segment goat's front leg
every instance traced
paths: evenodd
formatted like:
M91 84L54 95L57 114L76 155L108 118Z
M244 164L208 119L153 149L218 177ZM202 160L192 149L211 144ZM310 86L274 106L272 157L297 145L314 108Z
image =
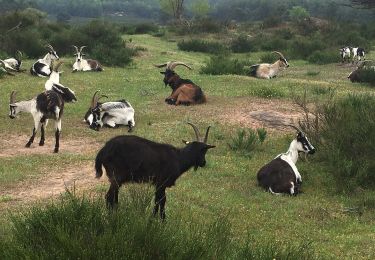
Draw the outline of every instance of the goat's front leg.
M165 220L166 215L165 214L165 206L166 200L165 187L160 187L160 186L156 188L155 197L155 205L153 213L154 216L156 216L160 206L160 218L163 220Z
M40 123L41 118L39 117L35 118L34 119L34 127L32 133L32 135L29 140L25 146L25 147L29 148L33 142L38 129L39 129L41 122Z
M106 195L106 204L108 209L113 209L115 205L119 204L118 203L118 197L119 189L120 187L116 181L112 181L109 189Z
M59 149L59 142L61 130L61 119L57 120L56 119L55 126L55 144L54 153L57 153Z

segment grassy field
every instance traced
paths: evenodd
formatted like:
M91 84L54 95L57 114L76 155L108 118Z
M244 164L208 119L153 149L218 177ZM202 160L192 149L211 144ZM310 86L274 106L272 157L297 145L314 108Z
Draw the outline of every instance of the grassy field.
M260 241L282 242L293 245L308 241L320 259L375 259L375 209L365 209L352 212L345 209L360 207L361 200L375 195L369 191L360 191L350 195L335 194L330 173L319 155L309 158L308 162L300 160L297 165L304 179L303 194L297 197L273 196L256 186L256 173L259 168L278 154L287 150L295 132L269 129L266 142L249 156L230 150L227 143L240 127L247 126L246 122L236 120L236 111L257 111L257 104L268 104L268 108L286 110L292 106L292 96L307 91L318 96L331 88L335 89L339 97L353 92L373 94L374 90L366 85L352 84L345 78L353 68L336 64L317 66L301 61L290 60L290 68L274 79L269 81L236 75L214 76L198 74L199 69L209 57L205 54L178 51L175 41L169 41L147 35L132 35L124 38L132 38L132 44L147 49L137 56L131 66L124 68L105 68L104 73L70 73L73 58L63 58L65 72L60 81L74 90L79 102L66 105L62 126L61 150L60 154L53 154L53 121L49 124L46 135L48 152L38 153L38 135L31 152L26 153L23 148L32 129L31 115L23 114L15 121L8 118L8 101L11 90L18 90L18 100L31 98L44 89L45 79L33 77L26 73L0 79L0 132L2 141L0 148L0 217L8 208L12 212L22 211L23 204L9 192L32 180L37 180L47 174L58 175L69 169L87 164L93 168L84 178L94 179L93 160L97 150L110 137L127 133L127 128L103 129L98 132L90 130L82 121L94 91L99 89L113 99L124 98L132 104L136 112L136 127L133 134L182 147L181 139L193 138L192 130L185 122L194 122L203 130L209 125L213 126L209 141L218 147L209 151L206 157L208 164L205 168L188 172L179 179L176 186L168 190L167 217L171 219L177 217L190 222L204 223L220 216L227 217L232 224L232 239L240 241L250 234ZM202 87L208 98L208 103L200 106L176 107L165 105L164 100L170 93L169 87L165 88L159 70L151 65L171 60L181 60L193 66L194 70L176 69L180 75L192 80ZM0 231L9 232L9 220L3 215L0 219ZM261 52L249 55L245 54L235 56L257 60ZM100 182L93 191L102 192L108 186ZM68 148L71 142L78 146L76 151ZM32 61L26 60L23 68L29 68Z

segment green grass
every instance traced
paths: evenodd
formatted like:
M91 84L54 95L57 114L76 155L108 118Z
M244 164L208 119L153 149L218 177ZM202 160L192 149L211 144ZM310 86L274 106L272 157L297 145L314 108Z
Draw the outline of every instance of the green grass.
M78 103L66 105L62 126L61 148L66 140L93 140L102 144L112 136L127 134L126 128L106 129L96 132L89 129L82 120L95 90L100 89L112 99L126 98L136 110L136 126L134 134L157 141L182 146L181 139L194 138L191 129L185 122L190 120L203 129L209 125L213 126L209 142L218 146L207 153L207 167L184 174L177 182L175 187L168 189L167 216L172 223L177 220L198 225L213 222L219 216L226 216L231 226L231 240L244 244L249 234L259 243L266 241L284 242L292 247L299 246L301 241L311 241L311 247L318 257L323 259L354 258L370 259L375 257L375 223L372 197L375 192L367 191L355 191L350 195L337 195L333 189L333 181L324 162L319 159L319 146L315 157L309 157L308 163L301 160L296 164L304 179L303 193L298 197L272 196L256 186L256 173L259 168L278 154L287 150L294 133L283 135L273 132L268 133L266 141L251 158L240 156L226 145L238 126L220 120L210 111L219 111L222 106L236 103L239 97L258 98L274 99L290 102L293 94L302 94L305 89L318 96L322 96L330 88L336 89L338 98L354 92L368 94L375 91L365 85L352 84L346 78L351 69L334 64L324 65L313 65L297 60L290 60L290 67L275 79L261 80L245 76L231 75L216 76L199 74L200 69L209 58L206 54L179 51L175 43L146 35L131 35L132 44L148 49L136 58L131 66L124 68L105 68L104 73L70 73L73 57L64 57L63 74L61 83L73 89L77 93ZM22 155L0 158L0 191L13 187L23 180L38 177L52 164L60 170L85 160L92 161L95 156L95 150L81 154L62 152L58 155L53 155L51 146L51 154L26 156ZM29 135L32 128L32 117L25 113L15 120L8 119L8 99L12 89L18 90L18 99L30 98L43 91L45 79L31 77L27 72L13 77L6 76L0 80L0 134L2 138L20 138L19 135ZM175 70L183 77L190 79L200 85L208 97L209 103L198 107L173 107L165 104L163 99L170 94L170 89L164 87L159 70L151 65L170 60L181 60L195 68L190 71L181 67ZM6 238L10 237L9 218L0 218L0 229ZM126 187L120 191L120 208L127 204ZM53 122L49 123L46 135L47 140L53 140ZM251 60L258 61L264 52L251 54ZM247 59L249 54L235 54L235 58ZM33 61L26 60L24 65L27 70ZM346 208L358 208L362 211L347 211ZM321 73L309 76L308 71Z

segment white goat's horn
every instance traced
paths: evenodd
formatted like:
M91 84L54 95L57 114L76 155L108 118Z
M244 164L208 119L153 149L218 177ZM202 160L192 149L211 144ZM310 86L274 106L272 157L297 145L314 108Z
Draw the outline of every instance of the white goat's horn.
M191 70L192 68L186 64L185 63L176 61L177 62L171 62L167 65L167 69L174 70L176 66L180 65L184 66L189 69Z
M285 59L284 55L280 52L277 51L273 51L273 53L275 53L279 55L282 59Z
M98 98L96 96L99 91L98 89L94 94L92 98L91 105L91 109L95 108L97 104L98 100Z
M16 92L17 91L13 90L10 95L10 104L16 103L15 102Z
M54 51L54 48L49 44L47 44L46 47L50 49L52 51Z
M78 47L74 45L71 46L74 47L76 51L77 54L79 51Z
M289 124L285 125L288 126L289 126L295 129L299 132L302 132L302 130L301 130L297 127L293 125Z
M81 46L80 48L80 52L82 52L84 48L88 47L86 46Z

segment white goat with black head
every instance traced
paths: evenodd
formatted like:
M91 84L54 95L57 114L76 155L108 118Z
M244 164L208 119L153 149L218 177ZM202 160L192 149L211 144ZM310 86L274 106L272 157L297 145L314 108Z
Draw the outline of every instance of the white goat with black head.
M30 69L30 73L35 76L44 77L46 77L50 75L52 71L52 64L54 60L59 60L59 57L56 52L50 44L46 46L48 48L48 52L44 57L43 59L40 59L34 63Z
M298 131L296 138L292 141L287 152L277 155L272 161L265 165L258 171L257 176L258 182L260 186L274 194L278 194L285 193L292 195L297 195L300 191L300 187L302 183L302 178L296 166L296 163L298 159L299 152L303 152L307 154L311 154L315 153L315 149L309 141L305 134L301 130L294 126L290 125Z
M350 47L343 47L339 49L341 58L342 58L342 62L346 62L345 61L349 62L351 56L351 52Z
M17 51L15 56L11 58L8 58L4 60L0 60L0 63L2 63L5 70L10 71L19 72L21 71L22 57L22 52L18 51Z
M96 91L92 98L91 105L89 109L85 115L84 120L89 125L91 129L98 131L104 125L111 127L115 127L121 125L125 125L129 128L128 132L131 132L133 127L135 126L134 113L135 113L134 109L129 102L123 99L122 100L106 102L102 103L98 102L100 98L108 96L103 95L97 96L98 91Z
M84 59L85 54L83 53L83 49L88 46L81 46L79 49L77 46L73 45L74 49L75 47L76 53L73 55L76 56L76 60L74 64L73 65L73 72L80 71L103 71L102 65L96 60L90 59Z
M41 130L41 138L39 143L40 147L44 145L45 137L45 128L47 125L49 119L55 119L55 145L54 152L57 153L59 149L59 141L61 130L61 120L63 113L65 102L72 102L77 100L73 91L70 89L59 84L54 84L50 90L46 90L30 100L16 102L16 93L14 90L10 96L10 110L9 117L13 119L21 112L28 112L32 114L34 121L34 126L32 135L26 145L26 147L30 147L34 140L36 134L39 129ZM59 65L55 67L54 71L57 72Z
M278 60L271 64L267 63L257 64L251 66L249 75L252 76L259 78L266 79L270 79L275 77L284 69L289 67L289 63L288 62L282 53L276 51L272 52L275 53L279 55L280 56Z

